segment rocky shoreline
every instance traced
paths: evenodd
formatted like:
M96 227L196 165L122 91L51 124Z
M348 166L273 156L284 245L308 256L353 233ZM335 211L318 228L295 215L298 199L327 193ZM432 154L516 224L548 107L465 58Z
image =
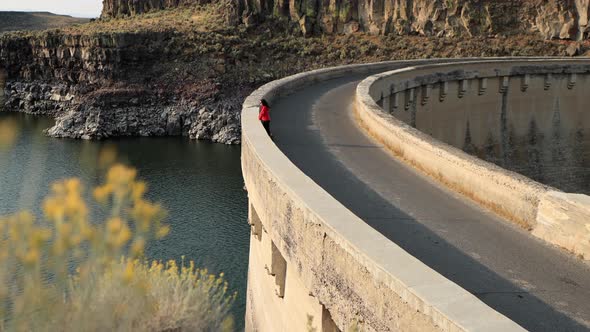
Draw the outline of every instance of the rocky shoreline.
M53 117L56 121L54 126L44 131L48 136L63 138L88 139L103 139L124 136L185 136L191 139L205 140L225 144L240 144L241 135L240 124L240 101L236 99L223 102L210 102L206 106L184 100L163 102L154 97L150 99L148 92L137 90L105 90L94 92L83 98L77 98L78 94L85 94L84 88L62 84L54 85L37 82L30 83L16 82L8 82L5 88L5 110Z
M240 111L243 98L266 82L300 72L345 64L423 58L590 55L590 40L572 41L587 32L585 24L576 29L570 23L560 36L571 41L553 40L553 32L541 37L542 30L516 25L542 17L539 22L554 22L553 28L561 27L563 9L573 13L573 7L555 7L553 19L523 11L539 1L527 0L522 8L498 1L482 7L480 1L468 0L438 1L395 1L393 8L378 8L367 14L364 0L353 5L337 0L338 8L324 8L315 0L308 3L318 7L303 16L299 9L272 16L270 8L281 9L282 1L268 0L266 9L257 11L242 2L218 2L183 0L163 2L147 0L107 0L102 19L83 25L39 32L20 32L0 34L0 88L4 85L6 110L50 116L57 122L45 132L50 136L83 139L103 139L120 136L183 136L226 144L240 144ZM237 8L231 7L237 3L245 4ZM350 15L340 17L342 10Z

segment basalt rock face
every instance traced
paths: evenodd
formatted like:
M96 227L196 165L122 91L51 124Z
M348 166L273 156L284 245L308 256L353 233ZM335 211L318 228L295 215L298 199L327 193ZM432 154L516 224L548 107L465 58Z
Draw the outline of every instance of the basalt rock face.
M529 0L515 1L455 0L221 0L222 8L228 24L244 24L251 25L268 16L283 17L297 24L305 35L316 33L350 33L361 31L377 34L412 34L450 36L464 36L483 35L493 33L506 33L510 29L517 29L521 31L536 31L548 39L556 38L581 40L588 37L588 20L590 0ZM103 18L135 15L151 11L199 3L212 2L209 0L104 0Z
M438 33L453 36L465 34L469 35L489 32L492 26L489 13L483 1L475 0L221 0L228 24L246 23L251 24L267 16L284 17L298 24L304 34L319 33L349 33L361 30L377 34L397 33L402 34L417 33L429 35ZM211 2L208 0L104 0L101 18L131 16L151 11L193 4Z
M68 83L75 84L79 82L91 83L102 83L142 72L142 66L149 66L159 58L165 55L162 51L167 45L171 36L165 33L105 33L94 35L74 35L48 32L41 35L5 35L0 38L0 60L9 77L18 77L25 80L57 80Z
M333 0L329 1L309 0L291 0L287 2L278 1L274 8L275 13L284 13L291 19L299 23L304 33L310 33L314 31L342 33L354 32L358 29L375 34L387 34L391 33L432 35L437 34L451 36L487 33L492 27L489 13L486 6L481 1L461 0L357 0ZM246 13L259 10L263 11L268 10L269 5L246 4L245 9Z
M458 0L238 0L241 16L247 20L251 15L270 15L285 16L299 24L304 34L315 32L332 33L348 33L360 30L376 34L413 34L447 36L464 36L483 35L493 33L502 33L534 31L541 33L545 38L575 39L580 40L588 37L588 19L590 7L590 0L530 0L508 1Z
M554 38L580 40L588 38L588 32L590 27L588 25L588 18L590 7L590 0L547 0L543 1L537 0L531 4L537 8L535 16L530 18L530 23L534 29L539 31L545 38L550 39Z
M174 8L187 5L207 3L209 0L103 0L103 8L101 17L116 17L131 16L148 12L170 8Z
M88 139L102 139L111 137L130 136L187 136L192 139L209 140L213 142L228 144L240 144L239 112L230 106L220 105L213 107L201 107L193 103L185 101L172 105L161 105L155 99L145 98L145 92L135 91L136 97L127 99L135 93L123 93L117 91L116 96L108 92L96 97L87 99L84 103L71 108L57 117L55 125L46 131L49 136Z
M18 34L0 36L0 68L5 72L4 103L5 109L50 116L56 119L56 125L46 131L49 136L89 139L100 139L118 136L152 136L179 135L229 144L238 144L240 140L238 109L227 106L212 93L201 94L204 98L183 98L172 88L160 86L156 78L161 70L162 60L176 57L178 48L174 46L180 38L173 32L120 33L76 36L51 32L39 35ZM216 113L207 117L204 113Z

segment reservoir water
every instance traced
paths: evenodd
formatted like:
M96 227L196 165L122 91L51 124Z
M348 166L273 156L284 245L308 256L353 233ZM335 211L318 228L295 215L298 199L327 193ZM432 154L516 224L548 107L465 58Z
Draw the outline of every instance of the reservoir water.
M180 260L183 255L188 260L195 260L198 266L207 268L213 273L224 272L231 290L239 292L233 311L237 329L242 329L245 308L249 239L249 227L247 223L247 197L243 187L240 165L240 147L194 141L179 137L153 138L130 138L109 140L100 142L50 138L43 135L42 130L51 126L51 120L22 114L0 112L0 119L10 118L18 124L19 132L17 139L9 150L0 151L0 216L27 208L42 218L38 208L49 191L49 185L56 180L72 177L79 177L88 189L100 183L102 172L96 167L99 151L108 144L116 148L119 161L137 168L139 176L149 184L148 198L153 201L161 202L169 212L167 222L171 227L171 232L166 238L150 244L146 249L148 258L165 260L172 259Z

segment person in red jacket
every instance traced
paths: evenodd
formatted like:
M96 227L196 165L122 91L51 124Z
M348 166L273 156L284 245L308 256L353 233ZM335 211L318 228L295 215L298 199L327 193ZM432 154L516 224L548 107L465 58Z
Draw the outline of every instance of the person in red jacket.
M266 131L269 136L272 136L270 130L270 108L268 103L265 99L261 99L260 102L259 115L259 119L261 122Z

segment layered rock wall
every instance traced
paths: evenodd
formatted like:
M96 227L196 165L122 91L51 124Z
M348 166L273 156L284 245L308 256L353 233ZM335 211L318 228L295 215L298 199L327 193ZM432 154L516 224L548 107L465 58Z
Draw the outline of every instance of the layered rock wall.
M166 43L170 36L165 33L106 33L91 35L75 35L49 32L41 35L6 35L0 38L0 63L7 72L9 78L53 80L70 83L86 82L91 83L101 83L105 81L120 78L128 78L129 73L141 73L140 67L153 64L161 55Z
M222 9L229 23L255 24L256 21L268 16L283 17L298 24L304 34L321 33L352 33L360 30L376 34L420 34L424 35L467 36L495 33L508 33L511 29L536 31L546 38L575 39L580 40L588 37L588 16L590 8L590 0L517 0L497 1L471 0L222 0ZM128 16L156 10L200 3L211 2L210 0L104 0L102 18Z
M112 17L131 16L148 12L170 8L174 8L186 5L208 2L207 0L136 0L103 0L103 8L101 17Z
M173 32L104 33L88 35L76 35L48 32L38 35L5 35L0 38L0 102L9 110L54 117L57 123L46 131L51 136L90 139L99 139L118 136L151 136L180 135L230 144L235 144L240 142L239 115L236 102L216 103L208 101L178 98L176 91L162 88L153 79L161 69L162 60L175 57L175 44L178 40Z
M590 8L590 0L544 0L546 1L537 0L533 5L538 8L535 16L529 18L530 22L534 29L538 31L547 39L557 38L564 39L573 39L580 40L588 38L588 16Z

